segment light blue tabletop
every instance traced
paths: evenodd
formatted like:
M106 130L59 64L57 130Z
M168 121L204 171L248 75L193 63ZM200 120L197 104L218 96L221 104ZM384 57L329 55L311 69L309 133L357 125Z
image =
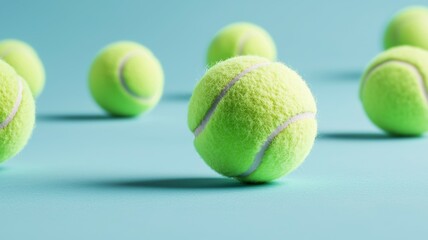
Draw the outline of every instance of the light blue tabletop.
M389 138L373 126L366 117L358 98L359 79L365 66L381 49L382 34L387 21L398 10L417 1L308 1L138 1L27 1L15 0L2 2L0 9L0 38L17 38L28 42L36 48L44 62L47 74L47 85L37 103L37 124L30 142L21 154L0 166L0 239L59 239L66 240L89 239L383 239L426 239L428 218L428 138L399 139ZM212 37L222 27L235 21L250 21L260 25L269 31L277 43L279 59L298 71L307 81L316 97L318 105L319 136L309 157L298 170L274 183L260 186L243 186L233 180L223 178L214 172L200 159L193 146L193 137L186 124L188 99L194 86L205 71L204 61L206 49ZM87 72L96 53L107 44L119 40L135 40L150 48L163 64L166 77L165 93L161 102L152 112L135 119L111 119L94 103L88 91Z

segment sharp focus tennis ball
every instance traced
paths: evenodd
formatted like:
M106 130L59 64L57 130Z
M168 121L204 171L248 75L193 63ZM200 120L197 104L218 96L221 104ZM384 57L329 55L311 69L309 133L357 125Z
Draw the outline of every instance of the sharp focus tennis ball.
M401 46L386 51L375 58L367 69L363 77L360 90L360 97L364 108L368 116L372 121L376 125L385 131L395 135L418 135L422 134L428 130L428 52L419 48L408 46Z
M1 94L0 115L0 163L14 156L23 149L30 137L34 126L35 118L35 105L33 96L26 82L17 74L13 68L4 61L0 60L0 90Z
M155 56L149 50L138 43L124 41L112 44L103 49L93 62L89 75L89 84L92 95L98 104L110 114L118 116L135 116L152 108L158 103L162 94L164 77L161 65Z
M215 37L209 47L207 57L207 65L210 67L218 62L232 57L246 55L251 55L264 57L274 61L276 58L276 50L275 43L267 32L260 27L249 23L236 23L223 28Z
M251 56L240 56L221 62L210 69L201 80L196 87L191 98L188 113L188 126L195 136L194 144L198 153L212 169L225 176L232 177L245 182L267 182L278 178L290 172L301 164L311 150L317 130L315 101L308 87L298 74L284 65L264 58Z
M31 90L33 96L35 97L39 96L43 89L45 84L45 73L43 65L35 50L31 46L24 42L17 40L5 40L0 42L0 59L2 59L14 68L17 73L26 81Z
M407 45L419 47L428 50L428 8L424 7L410 7L398 13L392 20L387 27L384 39L384 45L385 49L401 45Z

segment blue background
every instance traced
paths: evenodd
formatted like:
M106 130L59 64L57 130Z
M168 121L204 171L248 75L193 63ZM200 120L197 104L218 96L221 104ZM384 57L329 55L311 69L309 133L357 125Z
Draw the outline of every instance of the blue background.
M418 1L308 1L150 1L2 1L0 11L0 38L17 38L28 42L38 51L46 67L47 85L37 103L37 124L32 139L21 154L0 166L0 239L341 239L421 239L427 235L428 197L428 164L425 150L428 143L427 138L393 139L384 135L369 122L358 100L359 78L367 63L382 50L382 34L387 21L400 9ZM250 21L267 29L276 41L280 59L299 72L308 82L318 102L319 136L311 154L300 168L288 176L272 184L260 186L242 186L232 180L222 178L207 167L192 146L193 137L186 125L187 99L198 80L205 72L205 51L212 37L222 27L235 21ZM92 100L87 87L87 73L94 56L107 44L119 40L135 40L150 48L163 64L166 77L165 95L159 105L150 113L135 119L109 119Z

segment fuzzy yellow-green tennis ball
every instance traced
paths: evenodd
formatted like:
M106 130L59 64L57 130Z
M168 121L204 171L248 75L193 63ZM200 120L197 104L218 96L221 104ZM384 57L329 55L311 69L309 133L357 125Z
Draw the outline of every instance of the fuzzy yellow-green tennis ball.
M26 81L34 97L38 97L42 91L44 87L45 83L45 71L41 60L36 52L31 46L24 42L19 40L9 39L0 42L0 58L6 62L13 67L18 74Z
M1 94L0 101L1 101L0 108L0 163L5 161L16 155L18 153L23 149L30 137L33 129L35 120L35 105L33 96L27 84L15 71L12 67L2 60L0 60L0 90Z
M384 38L384 46L386 50L392 47L403 45L407 45L419 47L428 50L428 7L416 6L414 7L410 7L403 10L396 15L389 24L386 30Z
M105 110L109 113L116 116L136 116L154 107L160 99L163 91L164 77L161 65L157 59L150 50L139 44L134 42L122 41L110 45L101 51L92 64L89 75L89 84L91 93L96 102Z
M360 90L360 97L364 108L368 116L372 121L376 125L385 131L395 135L421 135L428 130L428 52L419 48L408 46L400 46L386 51L377 56L369 65L362 79Z
M207 65L210 67L219 62L235 56L251 55L263 57L267 58L273 61L276 60L276 49L275 44L268 32L256 25L249 23L234 23L220 30L212 41L208 49L207 58Z
M316 106L314 99L307 85L297 73L281 63L271 61L265 58L250 56L240 56L219 63L208 70L196 87L191 98L188 111L188 126L195 136L194 144L198 153L212 169L225 176L232 177L245 182L267 182L278 178L290 172L301 164L311 150L317 130L317 123L315 118Z

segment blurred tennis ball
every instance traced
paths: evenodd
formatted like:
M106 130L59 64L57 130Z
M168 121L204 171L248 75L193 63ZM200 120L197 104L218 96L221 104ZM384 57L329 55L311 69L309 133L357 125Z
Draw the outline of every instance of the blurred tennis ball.
M400 12L392 19L387 28L385 33L384 40L384 46L386 50L392 47L403 45L407 45L419 47L428 50L428 8L420 6L415 6L404 9Z
M265 57L271 60L276 60L276 49L275 44L268 32L256 25L249 23L242 22L229 25L222 29L217 34L212 41L208 49L207 58L207 65L210 67L219 62L235 56L250 55Z
M38 97L42 91L44 87L45 83L45 71L42 62L36 52L31 46L24 42L19 40L9 39L0 42L0 58L6 62L13 67L18 74L26 81L31 90L33 96Z
M158 103L162 95L163 90L164 78L163 71L160 63L150 50L135 42L123 41L109 45L101 51L92 64L89 75L89 85L91 93L96 102L105 110L113 115L120 116L135 116L151 109Z

